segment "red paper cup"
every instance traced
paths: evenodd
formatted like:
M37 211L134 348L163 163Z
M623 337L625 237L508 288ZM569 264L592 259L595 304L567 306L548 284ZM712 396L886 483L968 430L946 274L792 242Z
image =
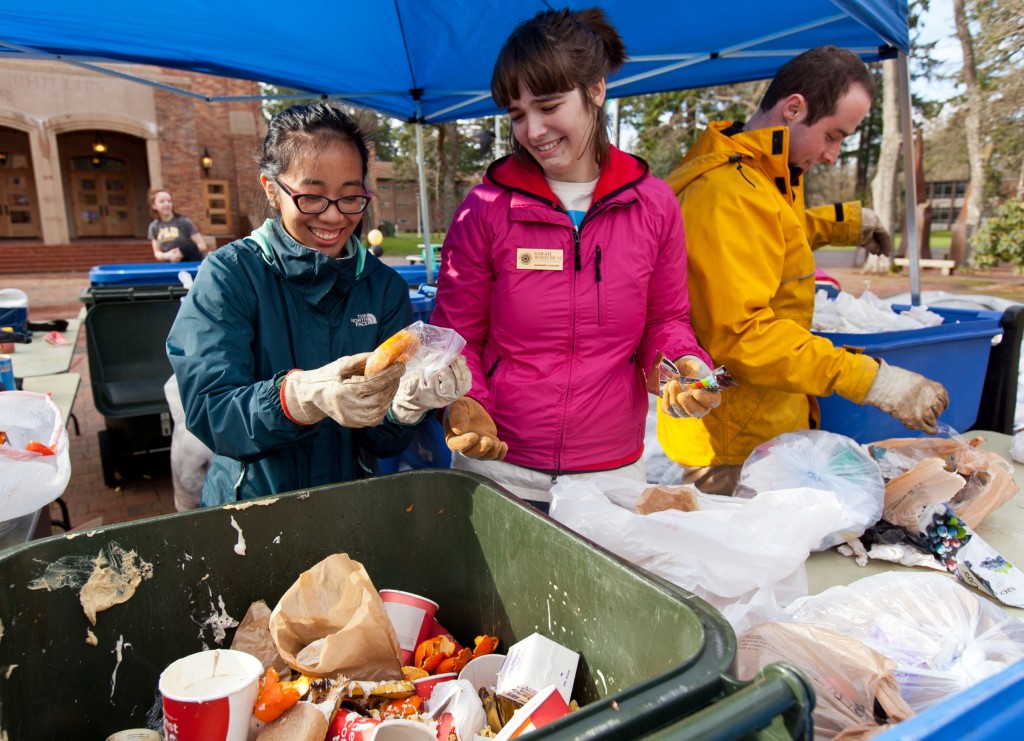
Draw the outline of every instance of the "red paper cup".
M416 647L425 639L432 626L433 618L439 607L437 603L416 594L390 589L383 589L379 592L387 613L395 629L402 653L402 665L411 665Z
M159 689L163 697L164 737L166 741L246 741L258 689L258 680L263 670L261 662L253 656L239 651L216 649L186 656L174 662L160 674Z
M381 724L380 720L366 717L358 713L340 707L335 714L326 737L329 741L372 741L376 728Z
M527 732L539 728L567 715L569 711L568 705L555 685L550 685L538 693L520 709L514 713L513 717L501 730L496 737L496 741L507 741L514 739Z
M424 701L428 701L435 686L443 682L452 681L458 679L458 673L451 672L433 675L420 679L413 680L414 687L417 695L421 697Z

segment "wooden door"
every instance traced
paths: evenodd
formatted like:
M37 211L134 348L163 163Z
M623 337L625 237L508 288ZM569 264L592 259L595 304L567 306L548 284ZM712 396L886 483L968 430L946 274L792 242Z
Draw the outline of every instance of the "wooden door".
M7 161L0 169L0 238L36 238L41 237L36 190L27 156L19 153L8 153Z
M233 234L233 229L230 201L230 186L227 180L213 179L204 179L201 181L204 212L204 222L200 230L205 234Z
M123 161L105 157L97 164L89 156L72 160L71 190L76 232L77 237L98 237L133 236L134 230L129 173Z

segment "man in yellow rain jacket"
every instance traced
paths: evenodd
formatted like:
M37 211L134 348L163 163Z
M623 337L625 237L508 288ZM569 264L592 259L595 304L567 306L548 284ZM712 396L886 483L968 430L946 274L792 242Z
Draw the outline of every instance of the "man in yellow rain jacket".
M684 480L707 492L731 494L744 461L756 446L784 432L817 427L818 411L815 397L836 393L855 403L872 405L898 418L909 428L935 432L937 419L949 402L946 389L922 376L837 347L810 332L815 291L813 250L825 244L862 244L875 254L891 249L891 242L874 213L854 201L805 210L802 173L816 164L836 162L843 139L852 134L869 110L875 86L864 63L853 53L833 47L820 47L799 55L781 67L751 121L712 123L668 178L681 203L688 253L691 320L699 340L718 364L725 365L740 385L723 393L721 405L701 419L676 418L659 409L658 436L668 456L684 467Z

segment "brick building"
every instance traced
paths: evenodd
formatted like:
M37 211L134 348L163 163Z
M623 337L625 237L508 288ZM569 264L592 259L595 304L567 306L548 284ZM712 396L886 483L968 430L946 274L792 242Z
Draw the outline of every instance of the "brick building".
M152 218L146 197L150 187L165 187L174 194L176 211L191 218L210 241L220 243L246 232L263 217L264 201L253 156L267 129L258 101L213 102L56 62L15 60L0 62L0 272L88 269L91 265L153 260L145 232ZM259 93L257 83L139 65L118 65L119 71L205 96L253 96Z

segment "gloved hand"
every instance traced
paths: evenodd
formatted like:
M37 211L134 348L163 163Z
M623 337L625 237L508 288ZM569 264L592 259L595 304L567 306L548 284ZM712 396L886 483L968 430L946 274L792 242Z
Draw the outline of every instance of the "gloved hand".
M860 246L865 247L869 254L890 256L892 252L892 237L882 224L876 212L867 208L862 208L861 217Z
M468 457L483 460L503 460L509 447L498 439L496 428L493 420L481 404L472 398L463 396L447 406L444 417L444 429L446 441L449 448Z
M911 371L889 365L884 361L880 361L879 371L863 402L875 407L895 417L910 429L926 431L931 434L937 433L937 419L948 406L949 398L946 389L940 384Z
M663 391L661 405L662 411L675 418L687 417L696 418L702 417L720 404L720 393L704 389L692 389L677 380L672 380L667 383ZM693 378L703 378L711 373L711 369L697 357L687 355L676 360L675 364L683 376Z
M398 389L405 365L397 363L370 378L365 378L361 374L370 353L361 353L350 356L344 356L320 368L308 371L296 369L287 374L280 391L285 414L294 422L304 425L312 425L329 416L343 427L360 428L377 425L382 421Z
M392 402L390 409L391 417L402 424L415 425L429 410L443 408L466 394L472 386L472 376L463 355L458 355L448 367L441 371L428 383L420 373L409 373L402 380L397 394Z

